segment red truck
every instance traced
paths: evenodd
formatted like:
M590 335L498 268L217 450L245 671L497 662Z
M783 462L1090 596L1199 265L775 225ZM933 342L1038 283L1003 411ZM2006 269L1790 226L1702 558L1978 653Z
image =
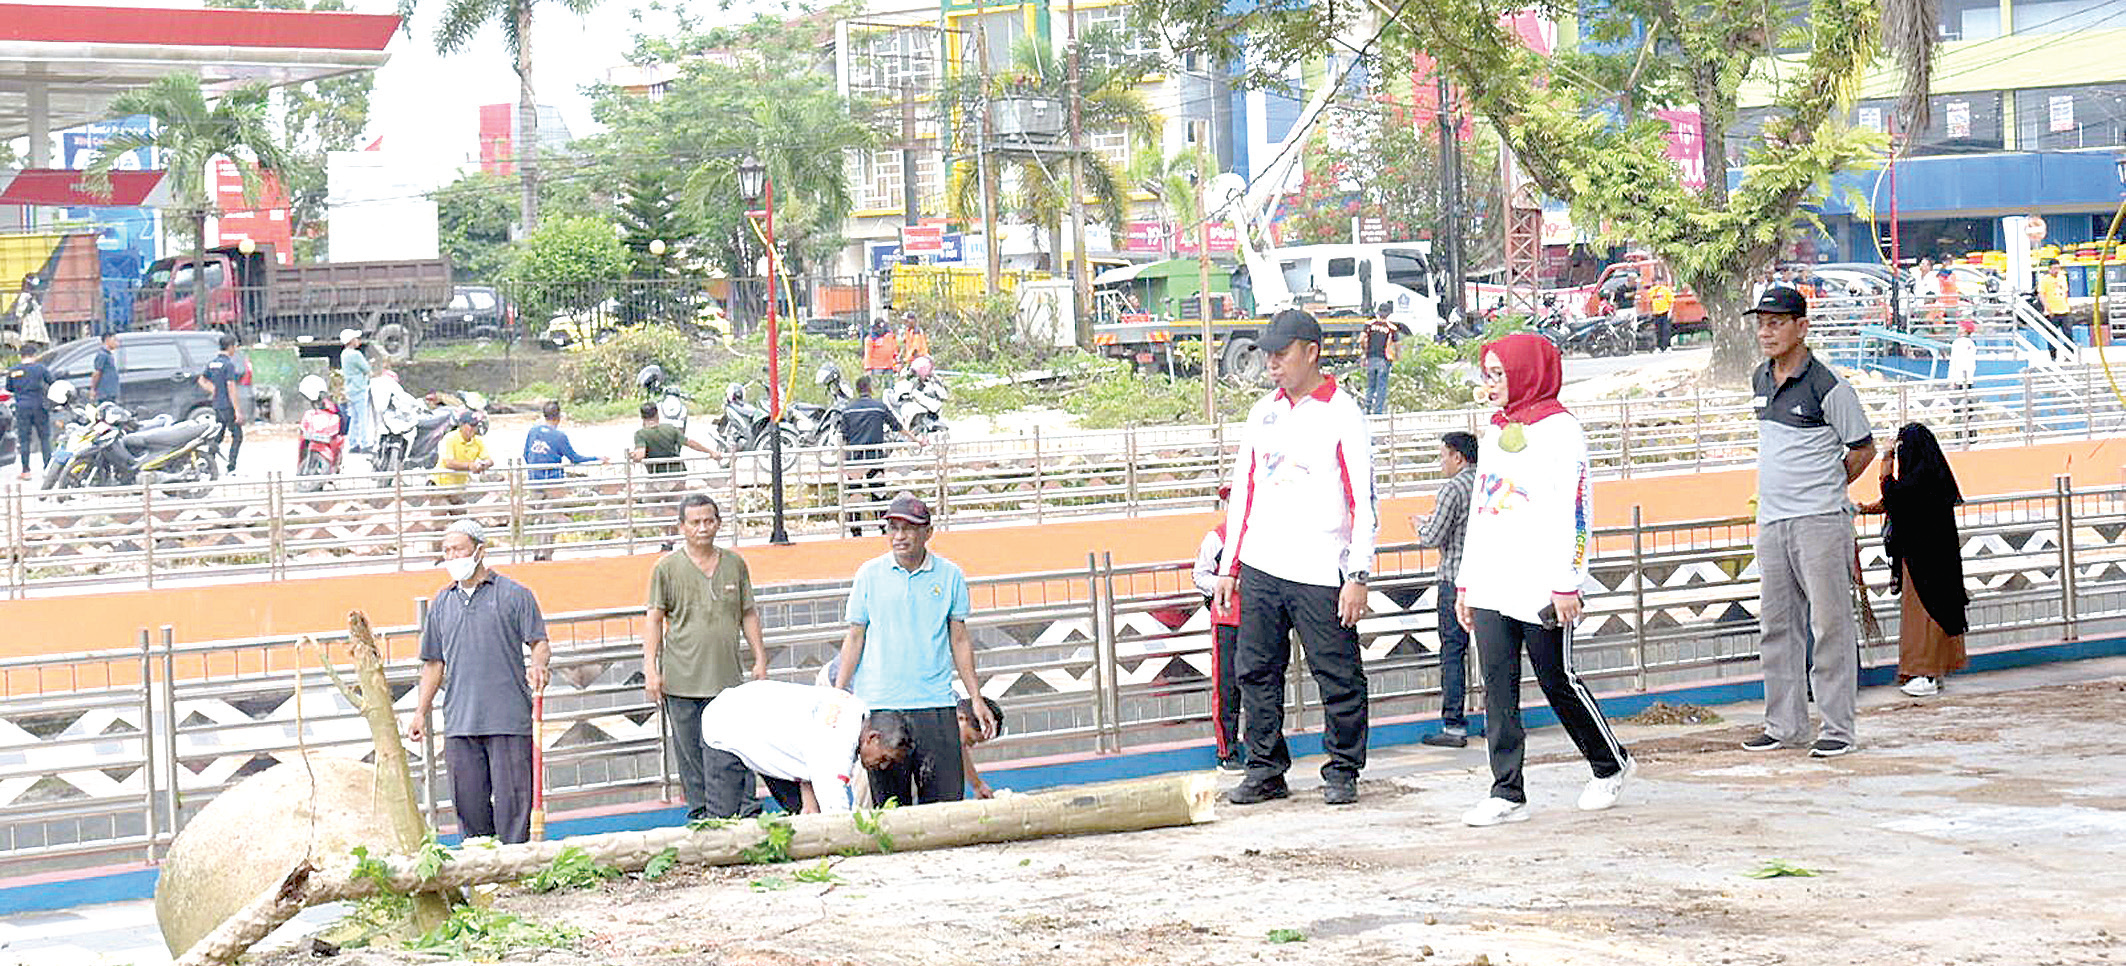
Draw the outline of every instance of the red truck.
M449 306L454 292L448 259L279 265L270 246L259 246L249 253L231 245L207 251L197 280L190 254L158 260L150 265L134 298L134 325L174 329L215 328L231 331L247 342L262 337L295 343L306 356L337 353L339 331L359 328L387 357L409 359L428 322ZM206 305L204 314L195 307L196 293L203 288Z

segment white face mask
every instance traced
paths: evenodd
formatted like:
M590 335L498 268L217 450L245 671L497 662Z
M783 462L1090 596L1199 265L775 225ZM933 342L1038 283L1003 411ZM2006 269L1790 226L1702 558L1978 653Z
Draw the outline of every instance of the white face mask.
M441 564L453 581L462 582L470 578L479 566L479 556L477 554L464 557L444 559Z

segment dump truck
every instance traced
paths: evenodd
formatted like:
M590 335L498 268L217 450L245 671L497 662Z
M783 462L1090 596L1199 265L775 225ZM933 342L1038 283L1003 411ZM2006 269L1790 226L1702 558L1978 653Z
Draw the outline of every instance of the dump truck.
M10 344L21 342L23 324L32 307L44 325L44 341L55 345L103 330L107 318L97 231L16 232L0 235L0 332Z
M328 356L338 351L338 334L344 329L359 329L388 357L409 360L429 321L448 307L454 293L449 259L279 265L269 244L247 252L234 245L207 250L197 277L190 254L157 260L149 266L134 301L134 326L180 330L214 328L235 333L243 341L293 342L305 356ZM195 304L196 293L203 288L207 308L201 313Z

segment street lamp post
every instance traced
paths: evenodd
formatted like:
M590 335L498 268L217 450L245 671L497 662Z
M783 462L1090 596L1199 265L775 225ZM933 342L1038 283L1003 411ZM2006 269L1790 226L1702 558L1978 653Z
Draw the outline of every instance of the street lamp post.
M740 163L738 171L741 193L749 203L756 200L763 201L764 239L767 253L765 275L767 291L766 324L769 388L771 491L773 519L770 544L783 545L791 543L786 530L781 428L782 415L779 367L779 342L776 279L776 255L773 230L774 202L773 185L766 168L756 157L748 156Z

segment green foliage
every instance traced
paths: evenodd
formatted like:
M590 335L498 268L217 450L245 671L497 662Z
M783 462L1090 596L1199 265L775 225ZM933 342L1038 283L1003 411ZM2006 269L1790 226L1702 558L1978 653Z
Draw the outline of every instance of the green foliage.
M1035 406L1060 408L1078 417L1082 428L1119 428L1166 423L1199 423L1203 421L1203 388L1200 376L1180 374L1170 379L1164 372L1137 375L1130 363L1073 351L1053 358L1043 367L1057 376L1043 383L1005 384L983 387L954 387L953 406L985 414L1009 412ZM1240 419L1261 393L1256 387L1239 387L1221 379L1214 383L1214 403L1220 419Z
M653 363L663 367L670 382L684 379L691 365L692 346L684 334L674 327L662 325L644 325L620 333L607 342L588 346L565 361L559 372L561 395L566 402L614 401L627 399L640 392L634 378L642 367Z
M539 924L509 913L467 905L453 907L451 917L432 931L403 945L406 949L479 962L493 962L510 953L521 950L566 948L583 935L582 930L570 926Z
M1748 877L1759 879L1786 877L1815 877L1821 874L1817 871L1779 860L1770 860L1754 870L1744 873Z
M440 874L442 865L452 860L451 852L439 843L432 829L427 835L426 840L416 853L415 876L424 882L433 879Z
M708 830L716 830L732 827L738 824L738 820L729 818L705 816L704 817L688 820L687 827L692 831L698 832Z
M772 864L790 861L789 847L794 839L794 827L788 817L764 815L755 820L763 836L761 841L743 850L742 855L747 862L754 864Z
M1401 412L1448 410L1468 407L1472 397L1468 381L1452 366L1464 361L1462 348L1434 343L1408 345L1390 369L1389 398L1391 410Z
M833 870L828 860L822 857L816 865L800 869L793 873L793 877L797 882L823 884L837 884L843 881Z
M500 279L508 262L512 226L517 214L517 184L500 176L477 171L468 173L431 193L430 198L437 203L440 249L451 261L455 281L488 284Z
M699 233L695 221L681 205L683 177L671 167L658 166L633 169L624 176L615 217L623 232L622 241L631 263L630 277L656 279L681 274L680 266L687 264L688 257L681 247ZM662 241L667 248L661 256L652 252L652 242Z
M216 203L206 191L205 172L212 161L223 157L235 163L247 202L254 204L262 188L261 172L278 174L288 167L287 155L268 118L269 91L265 85L251 82L220 93L210 101L199 74L171 73L119 95L107 107L109 116L146 115L156 122L150 132L124 131L103 141L99 157L87 168L82 180L93 193L108 194L108 173L128 153L147 146L159 150L171 199L198 254L202 238L204 219Z
M369 879L380 891L391 892L390 871L389 866L380 858L371 856L366 846L358 845L351 850L351 854L357 861L352 873L354 879Z
M750 889L755 892L764 892L781 891L790 888L792 882L779 876L765 876L750 880L749 885Z
M1282 944L1306 941L1306 937L1302 931L1295 929L1281 928L1270 930L1267 935L1267 941L1273 944Z
M378 937L409 921L413 911L413 901L410 896L389 892L379 892L355 901L340 921L340 927L334 930L337 944L345 948L362 948Z
M543 320L559 312L584 310L608 298L609 283L626 275L630 261L612 222L603 218L584 215L567 215L543 221L539 228L519 240L510 250L503 278L513 286L521 317Z
M544 893L564 889L583 889L595 887L607 880L620 877L622 873L615 867L596 862L587 852L576 846L567 846L560 851L546 868L525 879L522 885L534 892Z
M857 808L852 813L852 821L858 833L871 836L880 854L891 853L894 848L894 841L890 833L885 830L880 820L883 814L898 807L898 798L889 798L884 805L876 809Z
M677 863L678 851L676 847L668 847L652 857L645 865L641 875L646 881L655 881L664 877Z

